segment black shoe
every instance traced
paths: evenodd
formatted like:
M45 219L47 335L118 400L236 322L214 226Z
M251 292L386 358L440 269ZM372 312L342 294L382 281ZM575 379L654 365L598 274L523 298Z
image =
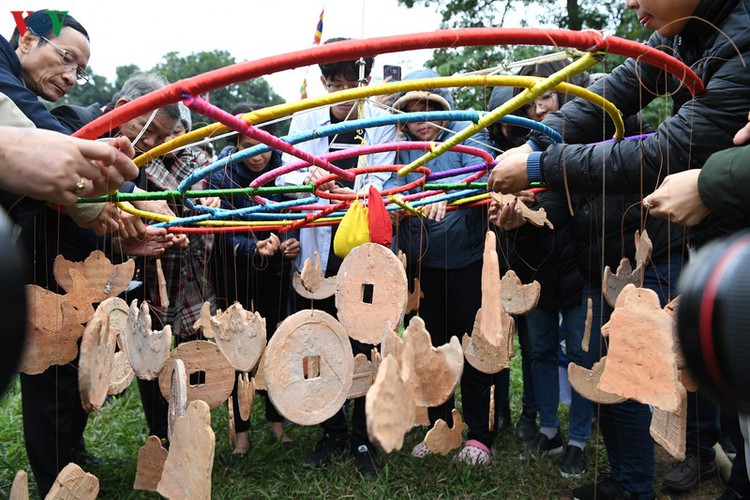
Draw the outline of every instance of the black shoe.
M511 418L510 407L506 406L500 409L497 414L496 419L496 424L495 426L497 434L510 428L512 423Z
M537 433L536 414L532 414L522 413L516 426L516 436L523 441L529 441L533 440Z
M523 459L532 458L538 458L547 455L555 455L563 452L563 443L561 433L558 428L557 434L551 439L539 432L533 440L529 444L525 450L521 453L519 458Z
M362 444L352 451L356 468L359 473L365 478L372 478L378 473L380 466L375 452L366 444Z
M626 490L610 477L607 477L598 482L588 484L573 490L572 495L574 500L626 500L635 499L638 497L636 494Z
M695 487L699 481L711 478L716 475L718 470L713 461L701 461L695 453L687 455L686 459L678 463L662 477L662 483L664 487L677 491L687 491Z
M560 461L559 470L560 473L563 478L580 478L585 472L585 455L583 450L577 446L568 444L565 448L565 451Z
M326 466L334 456L343 452L346 450L347 446L346 440L333 438L326 435L319 440L313 452L303 458L306 463L316 468L320 468Z

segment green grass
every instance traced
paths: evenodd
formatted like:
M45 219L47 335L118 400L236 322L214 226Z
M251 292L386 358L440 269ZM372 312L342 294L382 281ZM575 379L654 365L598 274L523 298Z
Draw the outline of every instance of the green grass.
M582 480L576 483L559 478L556 457L547 457L535 462L518 460L523 444L507 431L497 438L492 466L483 469L454 464L451 456L431 456L421 460L412 459L408 451L423 438L425 428L415 429L407 435L402 450L388 455L380 454L384 469L377 479L365 480L358 475L351 458L343 455L323 470L314 470L304 464L303 456L313 448L319 436L319 428L293 426L287 431L301 446L289 452L278 444L263 416L263 399L258 397L253 411L251 433L252 448L243 461L233 467L227 466L226 459L230 453L226 406L212 411L212 425L217 439L212 484L212 497L218 499L313 497L358 498L465 498L469 497L504 498L570 498L570 489L584 482L593 481L595 470L606 470L605 450L598 439L587 448L587 472ZM86 433L87 448L96 456L119 461L119 466L107 466L91 470L100 480L100 498L161 498L155 493L132 491L138 448L145 442L147 431L136 384L132 384L122 396L115 398L99 411L91 415ZM0 403L0 497L8 493L16 471L22 469L31 473L23 445L20 390L17 381ZM511 399L514 421L519 416L521 399L520 356L513 359L511 383ZM561 405L561 419L565 430L567 422L567 407ZM29 473L31 498L37 498L33 477Z

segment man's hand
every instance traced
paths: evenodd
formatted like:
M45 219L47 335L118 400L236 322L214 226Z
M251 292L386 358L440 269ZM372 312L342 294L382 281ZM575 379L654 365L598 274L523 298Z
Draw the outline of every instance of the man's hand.
M109 144L79 139L47 130L0 127L0 188L37 199L46 200L63 205L73 205L79 197L95 197L105 194L119 187L125 179L134 178L138 173L137 167L117 148Z
M643 204L652 216L666 218L672 222L682 226L694 226L704 219L710 212L700 197L698 189L698 177L700 173L700 169L693 169L670 175L665 178L659 188L643 200Z
M750 138L750 112L748 115L748 123L743 128L738 131L734 137L733 141L735 145L741 145L747 142Z
M147 227L144 235L140 238L125 239L119 236L113 237L113 249L125 255L130 255L150 257L156 257L162 255L165 251L173 246L174 235L167 232L166 228L161 228Z
M522 214L521 207L517 205L518 197L509 204L501 204L494 200L490 204L488 211L488 217L491 223L505 230L513 230L526 224L526 221Z
M211 208L220 208L221 204L221 199L218 197L203 197L198 200L201 205Z
M120 227L120 210L114 203L106 203L97 217L90 221L86 222L77 222L80 226L86 229L91 229L99 236L103 236L109 233L116 232Z
M527 174L527 161L529 154L524 153L507 156L494 167L488 179L488 189L495 192L508 193L512 193L520 191L528 187L529 181Z
M330 174L329 172L322 168L314 166L311 166L305 184L312 183ZM322 184L318 186L318 190L325 191L334 191L337 187L334 180L332 180Z
M279 248L280 244L280 240L275 234L271 233L270 237L264 240L258 241L256 245L256 253L264 257L272 257L276 252Z
M294 238L290 238L281 242L279 248L282 253L283 257L287 259L295 259L299 255L300 251L300 245L298 240Z
M432 203L424 205L421 207L425 216L429 219L439 222L445 218L447 209L447 201L442 201L440 202Z

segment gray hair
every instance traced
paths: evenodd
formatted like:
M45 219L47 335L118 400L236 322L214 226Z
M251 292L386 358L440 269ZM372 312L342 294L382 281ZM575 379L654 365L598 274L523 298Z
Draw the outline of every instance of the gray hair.
M129 78L123 85L121 89L113 95L113 103L121 99L132 101L140 97L144 96L168 85L169 83L163 75L155 73L136 73ZM177 104L175 103L161 107L160 111L170 118L176 120L181 118L180 110Z

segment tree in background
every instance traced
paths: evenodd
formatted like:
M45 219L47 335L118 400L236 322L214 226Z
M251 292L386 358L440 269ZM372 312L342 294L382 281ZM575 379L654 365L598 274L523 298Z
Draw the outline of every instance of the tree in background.
M228 51L216 50L213 51L193 53L187 56L181 56L176 52L170 52L163 56L162 60L149 70L163 74L169 82L173 82L236 63L234 58ZM241 102L250 102L265 106L284 103L283 97L276 94L265 79L257 78L218 89L210 93L210 102L224 110L228 111ZM63 104L72 104L85 106L97 102L103 105L110 102L114 94L131 75L142 70L135 64L116 67L116 79L114 83L109 83L106 78L89 71L91 78L90 82L82 85L77 85L59 102ZM201 126L207 123L204 117L193 114L193 126ZM283 125L279 129L285 133Z
M635 12L625 9L622 0L567 0L563 2L550 0L398 0L399 4L410 8L417 4L437 9L442 15L441 28L490 27L502 27L511 19L514 26L558 28L578 30L585 29L603 30L625 38L643 41L651 33L639 24ZM518 61L551 51L550 47L510 46L471 47L436 49L426 65L442 75L450 75L501 66L509 62ZM461 90L456 97L457 109L485 109L492 89L475 88ZM594 71L606 71L623 61L622 57L607 55L603 65L595 67Z

